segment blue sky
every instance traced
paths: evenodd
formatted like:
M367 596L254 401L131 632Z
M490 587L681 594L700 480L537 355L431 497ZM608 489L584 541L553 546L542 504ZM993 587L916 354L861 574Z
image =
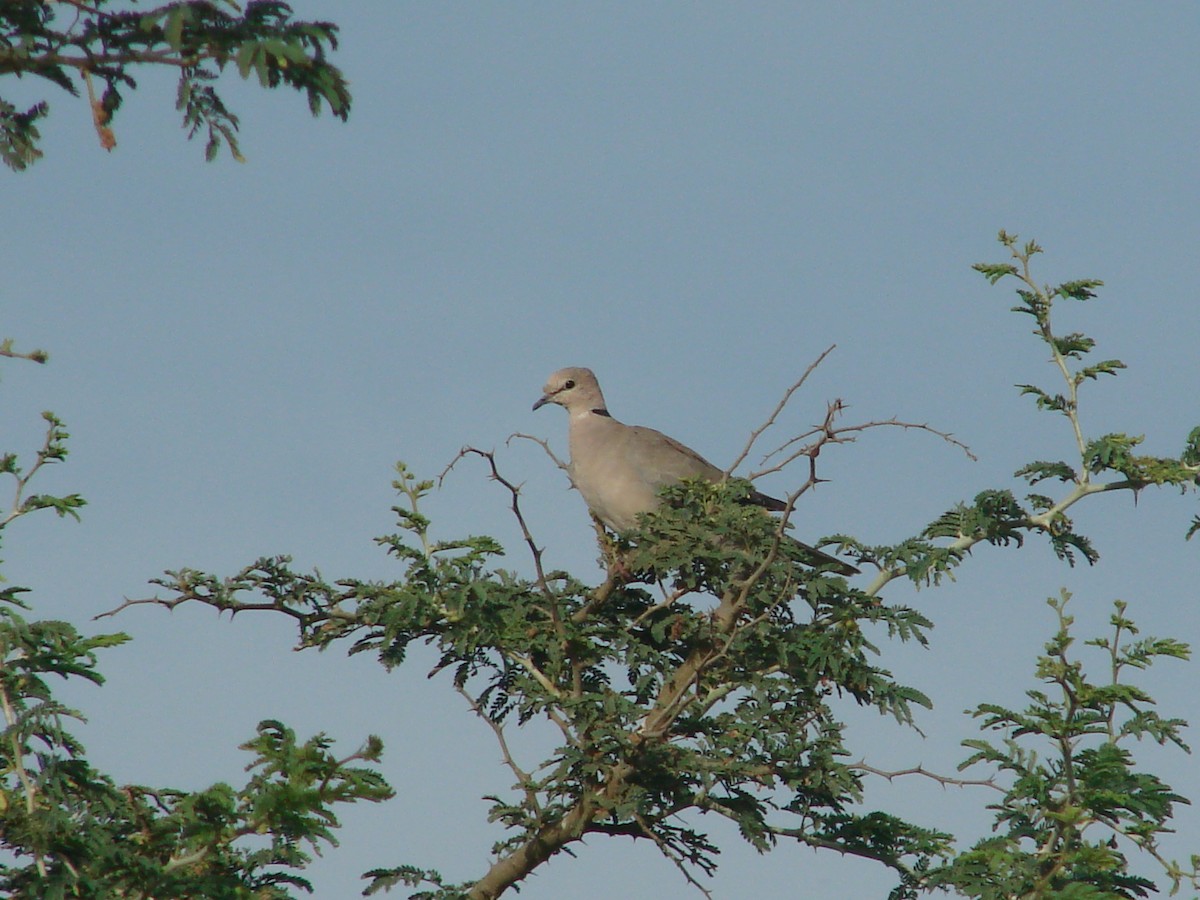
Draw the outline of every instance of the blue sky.
M398 573L370 540L392 529L391 463L435 477L464 444L497 449L503 472L525 484L526 511L554 566L597 573L585 506L533 444L504 444L511 432L540 434L565 454L565 421L557 409L529 412L547 374L565 364L593 367L617 418L662 429L720 464L732 459L781 394L828 345L838 345L783 417L779 440L816 422L834 397L849 404L848 420L905 419L953 432L979 455L977 463L929 435L880 429L821 458L828 479L798 510L801 535L848 532L874 542L897 541L984 487L1010 487L1020 464L1070 453L1066 424L1034 410L1012 385L1056 377L1005 286L990 288L969 265L1003 258L1000 227L1041 241L1040 279L1105 279L1099 302L1063 311L1060 328L1087 332L1131 370L1087 390L1085 428L1147 435L1148 452L1177 453L1197 416L1195 260L1200 136L1200 19L1186 4L444 4L295 0L297 15L337 20L355 103L349 124L309 117L303 99L225 77L221 92L241 119L245 163L206 163L179 130L169 75L145 72L116 121L117 150L99 149L84 104L28 80L2 85L8 100L51 99L42 161L23 174L1 173L4 336L51 351L51 364L3 366L2 449L34 451L41 409L59 412L72 431L72 457L37 486L89 498L81 525L31 517L6 533L5 577L33 588L37 613L81 624L180 565L229 574L259 556L286 552L329 577L389 578ZM337 737L348 749L369 732L382 734L395 802L345 813L344 845L312 868L318 897L353 896L362 869L411 862L460 879L481 873L494 839L481 796L510 784L489 732L421 659L388 676L369 659L294 652L286 623L139 607L101 624L136 638L104 659L109 686L66 691L91 719L83 733L93 759L120 779L193 787L240 776L240 744L266 716ZM893 584L885 598L922 608L936 623L931 650L885 644L885 663L936 700L918 735L850 709L855 748L879 766L952 769L973 726L960 711L985 699L1018 704L1052 620L1043 598L1070 587L1083 635L1101 630L1117 597L1148 633L1200 640L1197 546L1182 541L1196 498L1152 492L1092 498L1076 517L1104 555L1096 569L1070 571L1036 540L1022 552L979 547L954 584L920 592ZM786 846L763 858L718 828L724 851L715 896L802 897L883 896L891 880L872 867ZM523 898L697 895L652 848L593 839L576 860L558 859L524 886ZM528 569L504 496L479 465L461 464L426 506L438 536L493 533L511 550L506 565ZM871 802L974 839L987 827L986 797L910 782L870 785ZM1142 680L1166 713L1199 720L1193 667L1165 664ZM1200 797L1200 778L1188 761L1156 752L1147 756L1184 796ZM1180 834L1200 834L1198 814L1182 809ZM1200 848L1182 837L1169 848L1179 857ZM786 493L786 473L761 486ZM521 738L535 755L541 734Z

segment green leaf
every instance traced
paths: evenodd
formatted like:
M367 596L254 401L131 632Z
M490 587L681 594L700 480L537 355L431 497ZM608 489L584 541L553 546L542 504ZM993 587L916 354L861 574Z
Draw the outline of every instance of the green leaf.
M1063 482L1078 482L1078 474L1073 468L1063 461L1035 461L1019 469L1014 473L1016 477L1024 478L1032 485L1044 480L1053 478Z
M974 270L979 272L993 285L1006 276L1016 276L1018 272L1017 268L1011 264L996 264L978 263L971 266Z
M252 69L256 67L261 50L261 45L255 41L246 41L241 44L234 58L238 71L242 78L248 78Z
M1074 379L1075 383L1079 384L1086 379L1097 379L1099 375L1106 374L1115 376L1119 370L1126 368L1125 364L1118 360L1106 360L1091 366L1082 368L1075 374Z
M1092 279L1085 279L1063 283L1055 289L1054 294L1065 299L1083 301L1094 299L1096 295L1095 289L1104 285L1103 281Z
M1185 446L1180 458L1181 463L1194 467L1200 466L1200 425L1190 431L1185 441Z
M172 49L179 50L183 47L183 33L185 26L190 23L193 13L192 7L186 4L179 4L171 7L166 15L163 31L163 35L166 42Z
M1062 337L1051 337L1051 343L1062 356L1073 358L1079 358L1091 351L1095 345L1095 341L1085 335L1078 333L1072 333Z

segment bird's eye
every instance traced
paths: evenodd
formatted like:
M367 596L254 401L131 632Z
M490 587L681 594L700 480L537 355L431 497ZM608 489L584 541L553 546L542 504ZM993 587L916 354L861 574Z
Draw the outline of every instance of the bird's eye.
M575 382L572 380L568 380L564 383L563 388L568 390L575 387Z

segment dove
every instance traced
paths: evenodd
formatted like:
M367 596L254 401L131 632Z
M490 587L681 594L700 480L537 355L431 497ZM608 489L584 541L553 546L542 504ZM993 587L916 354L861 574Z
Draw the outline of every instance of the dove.
M548 404L556 404L567 410L571 480L591 511L604 525L619 533L635 528L638 515L656 510L661 500L659 490L688 478L717 482L725 479L725 473L689 447L655 429L624 424L611 415L593 371L582 367L567 367L554 372L547 381L542 397L532 406L535 411ZM818 550L801 544L812 556L814 565L829 565L840 574L854 574L859 570ZM754 490L747 501L768 510L781 511L787 507L783 501Z

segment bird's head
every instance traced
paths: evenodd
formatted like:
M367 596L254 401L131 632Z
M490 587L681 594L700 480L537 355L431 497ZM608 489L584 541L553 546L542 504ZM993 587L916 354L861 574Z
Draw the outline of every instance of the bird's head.
M543 396L533 405L533 411L551 403L562 406L570 412L581 410L605 410L605 402L594 374L590 369L579 367L567 367L554 372L545 383Z

